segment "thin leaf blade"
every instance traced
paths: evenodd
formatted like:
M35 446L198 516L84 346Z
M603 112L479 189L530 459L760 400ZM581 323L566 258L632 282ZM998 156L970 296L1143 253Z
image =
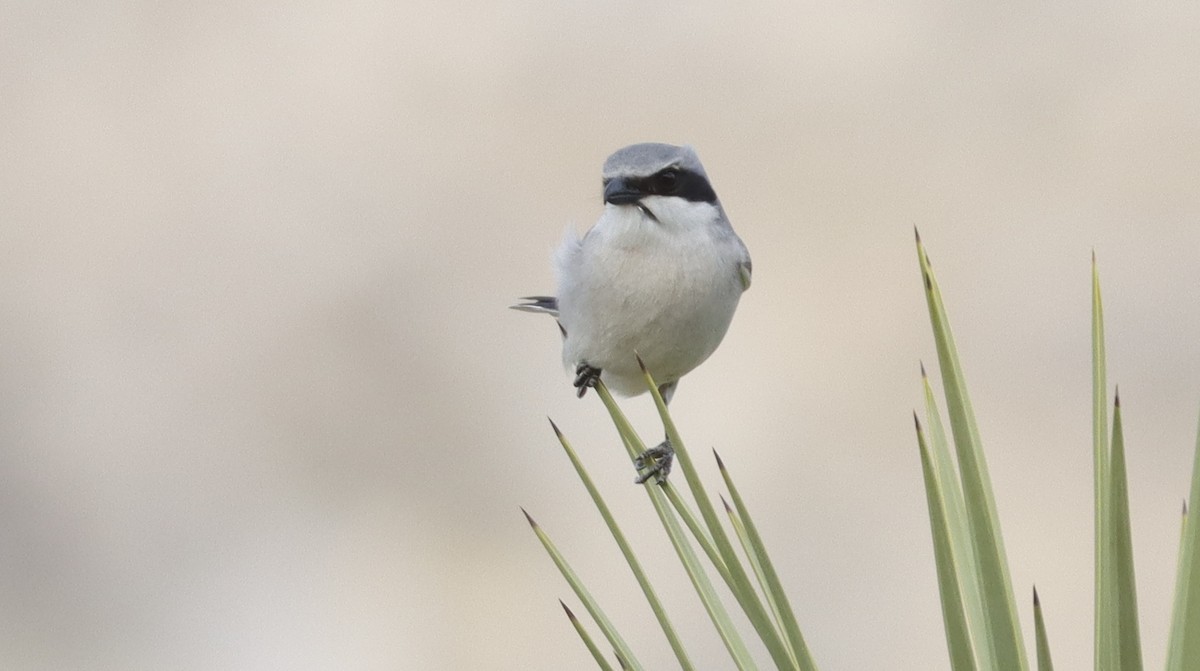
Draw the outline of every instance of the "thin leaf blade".
M623 638L562 554L544 531L523 508L522 510L529 524L558 569L614 649L619 652L631 669L640 671L642 667Z
M973 646L960 586L959 564L952 541L947 509L949 505L938 474L937 456L930 453L921 425L914 412L918 444L925 485L943 617L944 628L952 671L973 671L977 668Z
M801 671L816 671L817 667L800 629L788 596L769 556L762 538L747 509L743 499L724 463L714 451L717 460L718 468L729 492L735 509L744 527L745 535L751 549L750 555L756 559L766 586L764 590L770 597L776 608L790 650L794 652L795 661Z
M979 671L992 671L994 662L990 652L994 646L989 640L990 632L986 624L985 608L971 533L957 468L952 457L946 435L931 384L922 364L921 371L925 400L928 431L929 457L934 466L934 473L943 503L956 575L976 665Z
M985 613L990 634L991 653L998 669L1026 671L1028 667L999 521L987 467L963 372L941 296L928 256L918 236L917 248L931 322L934 333L949 418L957 454L963 490L986 608Z
M683 670L690 671L694 668L659 598L641 564L603 497L600 493L577 454L566 437L551 420L551 426L556 436L593 501L631 570L665 635ZM574 620L568 608L568 614Z
M686 447L672 419L665 403L651 375L639 357L638 361L642 368L649 390L657 408L668 439L674 449L676 461L683 473L696 504L729 573L731 591L767 649L777 667L784 669L795 668L795 663L780 633L775 627L766 608L759 597L725 530Z
M603 671L613 671L612 667L602 653L582 624L566 604L561 599L559 602L565 612L567 617L598 666Z
M1166 671L1183 671L1182 661L1186 631L1184 627L1184 616L1189 594L1188 570L1189 566L1187 547L1188 507L1185 499L1182 508L1180 531L1180 544L1178 553L1175 589L1172 610L1172 620L1168 642L1168 656L1166 666Z
M1118 634L1115 662L1120 671L1139 671L1143 668L1137 608L1136 586L1131 535L1125 459L1120 400L1118 395L1114 404L1110 471L1109 536L1111 543L1114 596Z
M734 625L695 553L660 487L651 484L644 487L667 534L669 539L704 607L737 667L743 671L756 668L744 641ZM645 450L644 444L618 406L605 385L601 382L595 389L633 457Z
M1188 509L1190 518L1185 525L1180 576L1176 586L1177 593L1182 590L1184 594L1176 599L1182 603L1178 617L1180 625L1175 635L1180 639L1173 643L1181 649L1177 659L1179 671L1200 668L1200 524L1196 524L1193 517L1200 504L1200 429L1198 429L1193 461L1193 467Z
M1035 586L1033 593L1033 598L1035 622L1036 651L1037 657L1038 671L1053 671L1053 665L1043 615L1042 609L1037 591Z
M1094 508L1094 662L1096 671L1115 671L1119 644L1116 617L1112 561L1109 552L1109 465L1110 457L1107 410L1108 406L1103 315L1100 283L1094 251L1092 257L1092 337Z

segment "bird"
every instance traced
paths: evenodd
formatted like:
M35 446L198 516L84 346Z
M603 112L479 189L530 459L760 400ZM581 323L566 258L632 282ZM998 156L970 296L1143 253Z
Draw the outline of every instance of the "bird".
M574 372L574 385L580 398L601 379L609 389L628 397L647 391L638 356L654 377L663 400L670 403L680 379L709 358L724 338L742 295L751 285L752 263L747 248L733 228L694 148L662 143L638 143L621 148L609 156L602 167L603 210L597 222L581 237L570 227L553 257L557 288L556 296L528 296L512 309L555 316L563 339L562 363ZM673 450L668 440L642 454L635 463L641 484L654 475L663 484L671 466Z

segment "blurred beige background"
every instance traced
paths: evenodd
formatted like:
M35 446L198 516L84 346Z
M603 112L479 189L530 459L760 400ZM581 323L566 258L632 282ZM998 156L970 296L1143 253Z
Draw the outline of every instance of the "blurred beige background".
M555 600L577 604L517 510L525 505L568 553L650 668L672 668L669 651L544 420L551 415L576 442L647 561L704 669L730 668L594 398L577 401L558 362L558 336L550 321L505 310L515 297L553 289L548 257L566 225L587 226L599 212L599 165L613 148L645 139L695 144L755 262L756 279L721 350L681 385L674 414L696 453L716 446L729 461L772 548L817 661L826 669L947 669L911 410L921 402L917 361L934 361L911 235L918 224L935 261L974 393L1020 603L1037 583L1060 667L1091 665L1091 498L1088 256L1097 251L1105 287L1111 375L1124 394L1142 628L1148 669L1162 664L1181 502L1187 491L1200 395L1200 10L1195 3L1100 9L1093 4L693 3L591 2L455 3L409 0L395 3L0 3L0 666L9 669L565 669L591 666ZM647 435L659 435L648 400L625 406Z

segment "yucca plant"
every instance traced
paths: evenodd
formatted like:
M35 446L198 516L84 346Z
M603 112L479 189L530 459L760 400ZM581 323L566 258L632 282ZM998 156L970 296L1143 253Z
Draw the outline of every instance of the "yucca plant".
M1029 666L986 460L943 301L927 254L918 234L917 249L942 380L949 436L923 365L925 422L914 412L918 446L924 478L949 660L954 671L1027 671ZM740 670L758 668L709 575L714 572L726 586L768 652L775 668L814 671L817 667L801 633L797 619L744 501L721 458L714 453L729 499L721 496L726 522L722 520L652 378L643 366L647 386L675 452L691 502L675 486L676 479L643 488L730 657ZM1119 397L1114 397L1112 427L1109 433L1102 309L1098 277L1093 256L1092 324L1095 491L1095 668L1099 671L1138 671L1142 668ZM1185 504L1167 666L1168 671L1200 670L1200 587L1200 558L1196 526L1188 523ZM582 622L563 604L569 620L600 669L643 669L641 663L544 530L526 513L529 523L608 644L616 668ZM695 669L635 553L569 441L551 421L554 432L627 561L682 669ZM596 388L631 459L645 451L645 445L601 382ZM1035 657L1040 671L1053 669L1041 602L1034 588ZM1200 505L1200 438L1198 434L1189 507Z
M927 253L917 235L918 254L937 351L957 465L951 457L948 442L928 378L924 378L928 432L917 420L917 438L924 471L947 644L953 670L993 669L1003 671L1028 669L1000 528L978 431L942 298ZM1114 393L1111 435L1109 431L1103 314L1098 273L1093 255L1092 268L1093 437L1095 506L1095 668L1099 671L1140 671L1142 667L1120 401ZM1169 653L1168 670L1200 669L1200 595L1188 586L1197 584L1200 565L1195 554L1196 532L1184 516ZM1034 589L1034 616L1037 668L1046 671L1053 668L1040 599ZM1200 440L1198 436L1190 498L1194 507L1200 492Z
M727 530L697 473L695 465L648 370L642 369L693 502L689 503L675 486L675 479L643 487L720 638L739 669L758 669L709 576L710 569L725 583L766 648L777 668L815 671L815 666L782 586L744 502L718 455L717 460L730 499L722 505L732 531ZM627 539L567 438L551 421L552 428L622 552L683 669L696 669L682 646L665 611ZM526 514L531 526L611 647L621 668L642 669L640 663L546 533ZM608 410L631 459L645 451L645 446L602 382L595 389ZM598 649L580 625L575 626L594 655ZM597 655L597 663L606 669L607 659ZM701 562L697 547L708 563ZM732 539L736 537L740 554Z

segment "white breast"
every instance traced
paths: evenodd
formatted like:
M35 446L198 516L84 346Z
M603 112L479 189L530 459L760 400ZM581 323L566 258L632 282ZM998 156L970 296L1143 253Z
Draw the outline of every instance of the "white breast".
M626 394L638 394L646 389L633 352L639 353L659 384L676 381L710 356L726 333L742 291L738 265L745 251L730 228L719 220L720 211L708 204L661 198L644 201L659 218L651 218L634 206L610 206L583 240L567 240L558 255L560 320L566 332L563 359L569 368L584 362L603 371L602 378L611 389Z

